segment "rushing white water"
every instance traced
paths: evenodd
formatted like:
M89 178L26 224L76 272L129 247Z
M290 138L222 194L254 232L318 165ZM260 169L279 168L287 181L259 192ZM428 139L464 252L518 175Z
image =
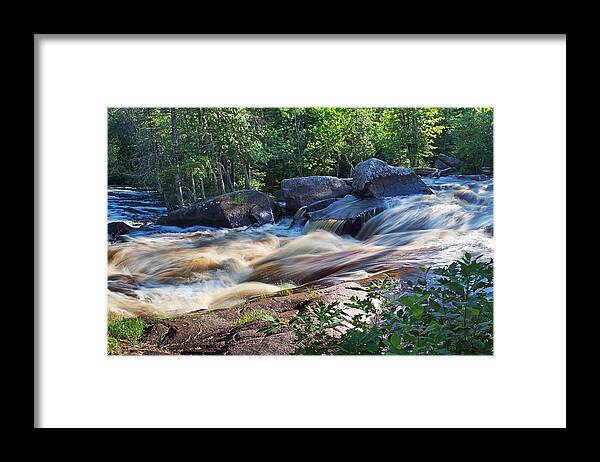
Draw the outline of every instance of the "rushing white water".
M167 211L163 204L158 194L151 191L138 190L133 188L121 187L109 187L108 192L108 222L122 221L134 227L138 227L144 225L149 226L159 216Z
M317 281L323 284L362 278L374 273L445 264L463 255L465 251L490 257L493 250L493 180L477 181L446 177L438 179L423 179L437 194L386 198L384 211L367 221L356 237L341 236L319 229L303 234L300 228L289 229L290 219L271 225L228 230L203 227L183 228L158 226L151 223L163 210L151 194L146 201L140 192L130 193L122 190L109 190L109 220L125 221L139 227L119 242L108 245L109 312L121 314L148 314L168 316L200 310L218 309L236 305L253 296L273 293L282 289Z

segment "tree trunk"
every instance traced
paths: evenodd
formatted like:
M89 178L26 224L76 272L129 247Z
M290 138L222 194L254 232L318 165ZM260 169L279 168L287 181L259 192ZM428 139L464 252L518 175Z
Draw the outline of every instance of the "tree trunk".
M345 155L344 156L344 157L346 161L350 168L348 176L351 177L353 176L354 165L350 162L349 158Z
M244 165L245 183L245 189L251 189L251 169L250 165L247 161Z
M297 115L295 115L294 118L295 140L296 142L296 154L294 158L294 163L296 172L298 176L302 176L302 169L303 165L302 160L301 137L301 132L299 123Z
M219 162L219 172L222 185L224 193L233 191L233 187L229 173L225 165L227 164L227 159L223 159L223 162Z
M236 190L235 189L236 182L235 171L235 164L233 160L230 160L230 175L231 179L232 191Z
M203 177L200 177L200 183L202 198L205 199L206 199L204 183L204 181Z
M218 175L220 191L220 194L224 194L227 192L223 176L221 169L219 167L218 171Z
M232 180L231 174L227 167L228 163L228 158L227 160L226 158L222 164L223 175L226 181L227 189L228 193L234 191L234 184Z
M175 185L178 203L179 207L183 207L183 196L182 189L180 167L181 169L181 160L178 147L177 130L177 112L176 108L171 108L171 133L172 143L173 157L175 161L176 166L175 179Z
M218 164L217 167L216 171L217 183L218 189L220 190L220 194L224 194L227 192L222 171L221 164Z
M197 202L197 197L195 181L194 175L193 171L190 176L191 178L191 186L193 201L196 202Z
M412 155L410 159L410 163L411 167L415 167L417 164L418 151L419 147L418 136L418 130L416 116L416 110L412 110L412 139L413 137L412 144Z

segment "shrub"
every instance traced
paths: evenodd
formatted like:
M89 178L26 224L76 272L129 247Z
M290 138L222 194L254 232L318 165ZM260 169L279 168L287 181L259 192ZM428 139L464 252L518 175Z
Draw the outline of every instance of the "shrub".
M236 326L242 326L256 320L262 320L268 313L263 310L250 310L243 313L235 319L234 318L233 324Z
M346 307L358 309L359 313L351 317L338 301L328 305L320 302L295 317L288 324L273 320L263 331L268 334L290 327L296 334L296 354L331 354L335 355L388 354L465 355L493 354L493 261L483 262L467 253L463 258L445 267L424 270L415 280L401 281L389 278L372 283L367 289L367 296L363 300L353 297L346 303Z
M122 344L133 346L138 345L144 332L149 325L147 322L140 318L137 318L122 318L112 319L108 321L108 326L107 330L108 336L108 350L113 353L118 352Z
M276 295L281 296L288 296L293 294L293 288L285 288L276 293Z

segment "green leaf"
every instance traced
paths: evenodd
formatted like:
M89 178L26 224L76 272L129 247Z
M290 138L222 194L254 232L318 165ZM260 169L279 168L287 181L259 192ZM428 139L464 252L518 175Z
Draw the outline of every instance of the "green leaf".
M402 343L401 338L397 333L393 333L389 340L391 344L394 348L399 349L402 347Z
M269 315L263 315L262 319L266 321L272 322L276 322L276 320L273 316Z
M480 310L479 310L475 308L469 308L467 309L470 315L471 314L473 316L478 316L480 314Z
M423 307L419 306L414 306L411 311L413 316L417 319L421 319L422 316L425 311L425 310Z

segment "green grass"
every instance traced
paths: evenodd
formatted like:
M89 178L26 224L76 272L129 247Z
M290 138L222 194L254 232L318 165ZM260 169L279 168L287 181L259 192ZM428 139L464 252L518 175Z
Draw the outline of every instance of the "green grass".
M278 295L288 296L292 294L293 294L293 288L285 288L287 289L283 289L276 294Z
M120 349L120 344L118 340L114 338L109 336L108 339L108 349L109 353L118 353Z
M263 310L250 310L243 313L232 322L236 326L242 326L256 320L260 320L269 313Z
M122 345L127 345L134 346L138 345L145 330L149 325L147 322L139 318L117 318L113 319L109 319L107 328L108 336L108 352L115 353L119 351Z
M312 288L308 288L307 291L307 295L308 293L309 298L314 299L318 297L319 296L319 292L316 290Z

